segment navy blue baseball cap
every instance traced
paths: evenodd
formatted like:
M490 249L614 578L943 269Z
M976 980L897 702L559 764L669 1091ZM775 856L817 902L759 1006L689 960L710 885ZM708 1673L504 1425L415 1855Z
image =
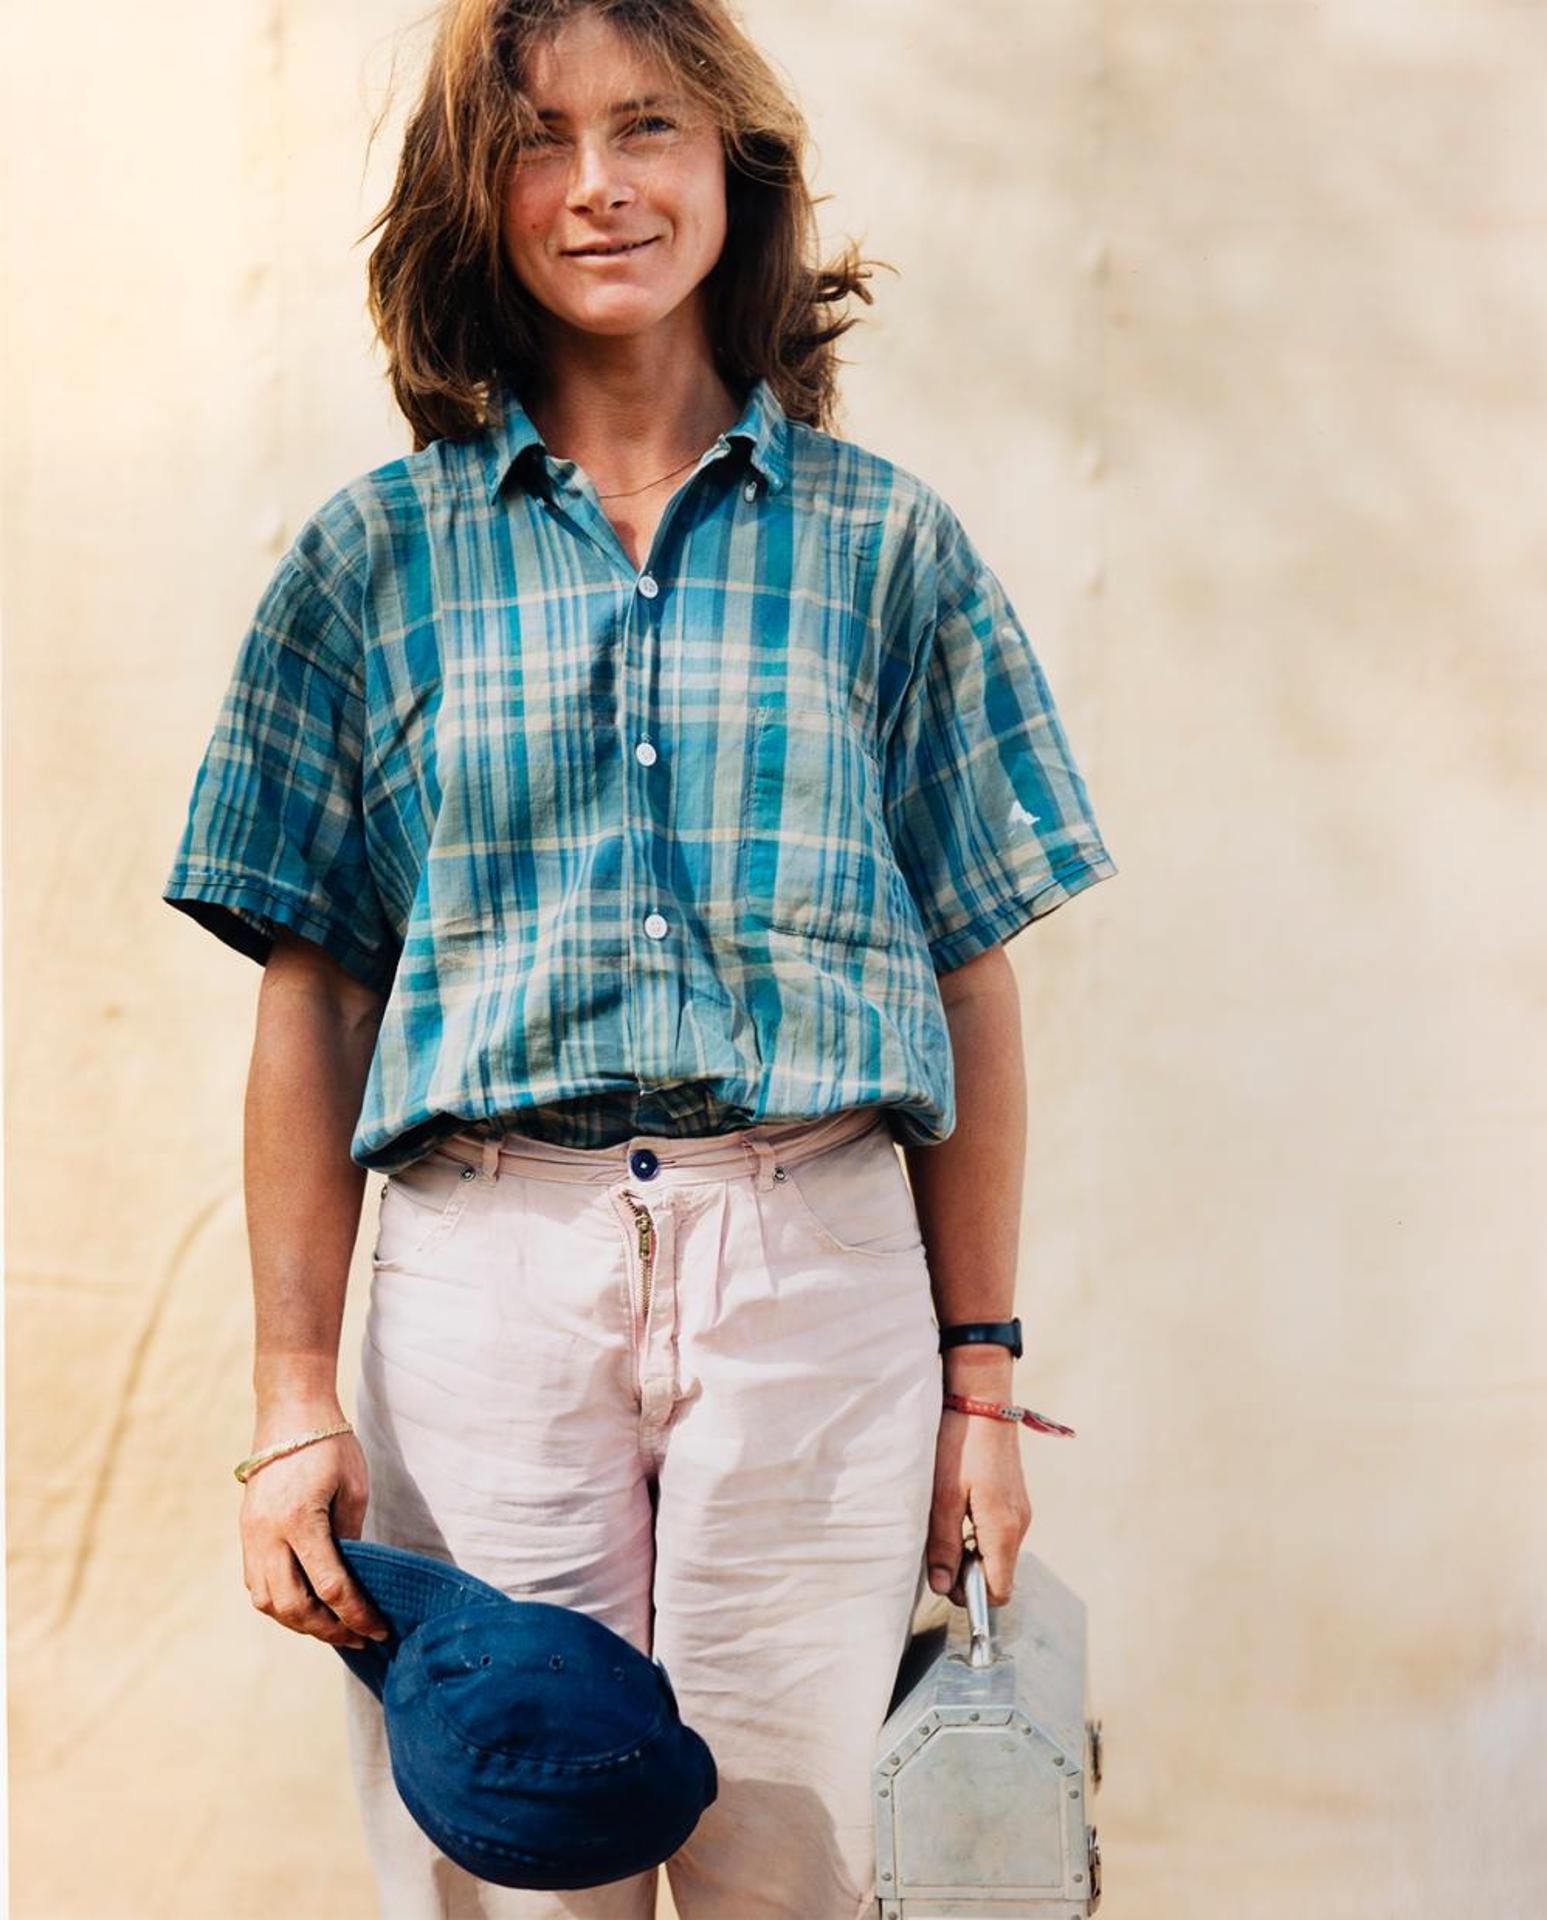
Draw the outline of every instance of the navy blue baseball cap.
M614 1882L662 1863L686 1840L718 1791L717 1769L706 1741L682 1723L666 1669L598 1620L573 1608L513 1597L444 1560L379 1543L338 1537L340 1554L391 1628L388 1640L335 1650L382 1703L394 1781L408 1811L441 1852L478 1878L505 1886L565 1890Z

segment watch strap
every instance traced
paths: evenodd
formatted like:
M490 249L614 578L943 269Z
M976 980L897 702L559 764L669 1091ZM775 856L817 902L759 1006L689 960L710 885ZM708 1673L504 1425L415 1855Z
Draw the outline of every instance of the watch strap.
M1020 1320L1016 1317L1007 1321L993 1322L980 1321L942 1325L939 1330L939 1351L943 1353L949 1348L970 1344L999 1344L1009 1348L1014 1358L1020 1358L1023 1352Z

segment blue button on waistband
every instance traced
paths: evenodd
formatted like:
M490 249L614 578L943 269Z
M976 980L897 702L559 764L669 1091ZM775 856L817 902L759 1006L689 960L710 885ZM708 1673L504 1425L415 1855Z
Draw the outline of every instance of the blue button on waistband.
M651 1179L657 1171L658 1159L654 1152L648 1149L636 1149L630 1155L630 1167L635 1176L641 1179Z

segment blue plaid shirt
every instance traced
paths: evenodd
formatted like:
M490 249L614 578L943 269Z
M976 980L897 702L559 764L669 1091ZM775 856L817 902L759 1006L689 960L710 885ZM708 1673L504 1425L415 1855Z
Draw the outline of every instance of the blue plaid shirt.
M634 566L581 467L550 455L513 394L496 422L466 441L441 440L348 482L307 519L262 594L203 754L164 898L261 963L280 924L310 939L387 998L350 1153L365 1168L397 1170L451 1131L516 1132L583 1147L640 1135L696 1135L878 1103L904 1143L941 1141L956 1125L953 1059L937 978L1114 871L1039 662L1002 588L950 508L922 479L857 444L790 420L763 379L666 508L643 569Z

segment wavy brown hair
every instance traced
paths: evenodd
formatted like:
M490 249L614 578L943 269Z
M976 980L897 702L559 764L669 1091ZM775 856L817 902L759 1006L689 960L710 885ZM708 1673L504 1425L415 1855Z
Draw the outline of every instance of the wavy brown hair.
M501 183L540 124L522 83L535 46L571 18L593 12L626 36L640 54L657 62L720 129L726 158L727 235L721 256L703 284L718 371L734 391L766 376L788 416L831 431L837 407L837 341L858 316L834 310L854 294L871 304L867 267L851 241L836 261L821 263L813 200L804 173L809 134L805 118L724 0L448 0L433 13L434 41L420 94L409 118L392 195L360 240L382 229L368 264L368 313L387 354L389 381L419 450L436 438L463 439L485 425L504 383L527 402L546 384L538 309L508 263L501 240Z

